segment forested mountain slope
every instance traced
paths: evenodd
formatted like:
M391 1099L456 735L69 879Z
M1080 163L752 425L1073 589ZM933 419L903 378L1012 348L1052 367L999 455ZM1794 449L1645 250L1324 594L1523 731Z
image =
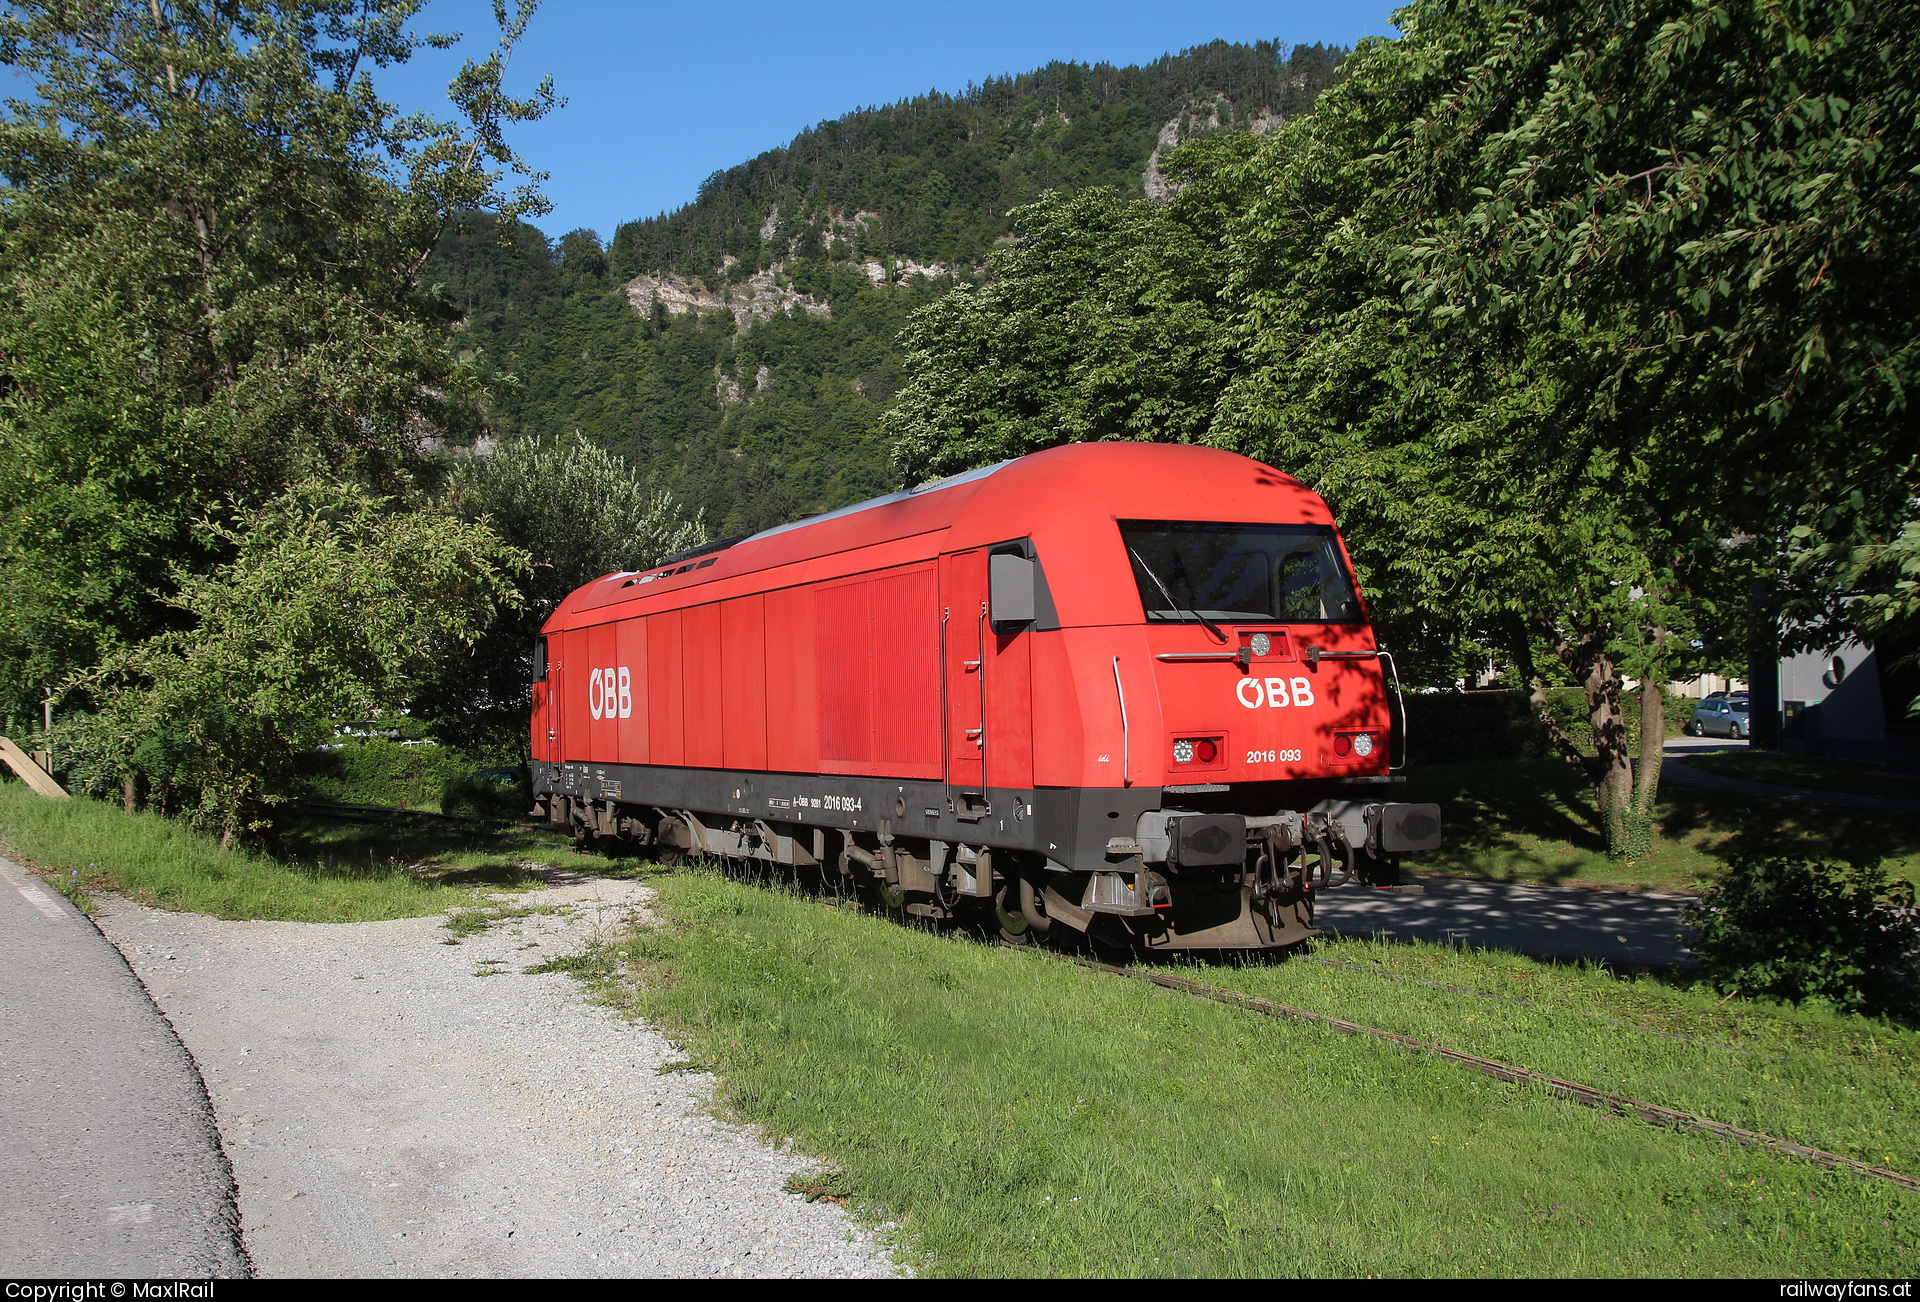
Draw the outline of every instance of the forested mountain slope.
M515 252L504 252L490 229L457 230L438 249L434 273L462 312L483 366L516 381L492 414L500 434L582 434L657 471L722 534L742 532L886 491L896 476L876 424L900 381L896 333L913 310L983 273L987 251L1011 231L1008 211L1049 191L1105 186L1136 195L1157 191L1159 151L1181 140L1222 130L1263 130L1309 109L1345 52L1327 47L1213 43L1139 68L1056 64L1028 74L991 80L957 95L931 94L819 124L783 147L711 177L695 202L671 214L623 225L607 245L593 232L574 232L551 244L531 226L518 230Z

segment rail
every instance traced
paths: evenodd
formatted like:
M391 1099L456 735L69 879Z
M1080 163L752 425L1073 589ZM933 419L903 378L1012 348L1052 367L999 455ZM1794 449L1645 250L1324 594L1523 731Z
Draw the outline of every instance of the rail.
M1838 1168L1920 1192L1920 1179L1840 1155L1645 1101L1430 1043L1377 1028L1157 972L1129 969L1067 954L1068 961L1096 970L1245 1008L1263 1015L1324 1025L1348 1035L1367 1036L1443 1060L1509 1084L1534 1085L1587 1106L1612 1111L1667 1128L1707 1134L1746 1146L1804 1159L1824 1168Z

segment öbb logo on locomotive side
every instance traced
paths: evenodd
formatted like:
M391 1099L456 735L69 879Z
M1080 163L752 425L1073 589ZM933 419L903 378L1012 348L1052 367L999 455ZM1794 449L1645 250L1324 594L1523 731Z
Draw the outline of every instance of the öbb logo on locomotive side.
M629 667L623 665L618 667L596 668L590 676L588 700L590 714L593 719L630 718L632 711L631 680Z
M1242 705L1254 710L1263 706L1275 708L1294 706L1304 707L1313 705L1315 700L1310 679L1295 676L1291 681L1281 678L1268 678L1264 679L1242 678L1236 688L1236 695Z

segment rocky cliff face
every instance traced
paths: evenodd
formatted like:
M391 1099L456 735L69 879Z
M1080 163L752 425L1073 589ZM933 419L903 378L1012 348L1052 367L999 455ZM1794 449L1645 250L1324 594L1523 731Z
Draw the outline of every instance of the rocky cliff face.
M637 312L650 313L657 302L671 315L707 310L731 312L740 327L767 320L777 312L786 313L797 305L810 315L830 315L830 306L792 288L783 278L784 263L775 263L740 282L712 290L698 277L684 277L670 273L644 274L629 281L624 288L628 300Z
M1208 101L1191 103L1161 127L1141 179L1146 197L1155 202L1165 202L1175 189L1160 170L1160 163L1164 153L1187 140L1231 126L1232 106L1223 96ZM1275 129L1287 119L1284 115L1264 108L1238 125L1254 135L1263 135Z
M785 274L786 260L776 260L742 280L712 288L701 278L667 272L647 273L632 278L623 289L635 311L649 314L657 304L671 315L702 311L730 311L740 329L769 319L776 313L789 313L796 305L810 315L831 316L831 305L793 288ZM902 256L883 260L869 257L856 264L875 285L904 284L917 275L935 279L985 268L962 268L938 262L922 263ZM861 211L849 215L833 211L826 220L829 238L857 248L864 224L878 223L880 215ZM762 241L772 241L779 217L777 207L764 221L761 232ZM738 263L729 256L722 261L723 274Z

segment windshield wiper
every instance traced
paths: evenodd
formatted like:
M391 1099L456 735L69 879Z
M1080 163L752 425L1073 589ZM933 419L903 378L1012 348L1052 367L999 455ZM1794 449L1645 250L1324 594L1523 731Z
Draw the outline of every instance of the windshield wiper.
M1134 560L1155 583L1172 609L1193 615L1219 642L1226 643L1229 639L1223 630L1196 609L1183 605L1175 599L1166 584L1144 560L1136 550L1129 545L1128 549ZM1191 594L1192 586L1189 580L1187 585ZM1185 577L1184 564L1180 574Z

